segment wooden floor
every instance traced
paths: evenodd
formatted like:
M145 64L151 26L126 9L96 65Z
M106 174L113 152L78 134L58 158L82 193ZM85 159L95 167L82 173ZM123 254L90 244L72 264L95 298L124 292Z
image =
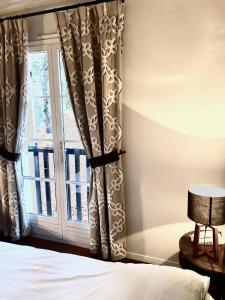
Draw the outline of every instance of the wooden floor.
M32 237L27 237L22 239L18 244L23 245L31 246L34 247L39 248L56 251L58 252L67 253L83 256L101 260L102 259L98 256L90 254L89 249L87 249L71 245L65 244L60 243L46 240L34 237L30 236ZM126 263L142 263L137 261L126 258L121 261L121 262Z
M79 247L72 245L65 244L57 242L55 242L31 236L23 238L20 241L16 242L17 244L30 246L38 248L50 250L64 253L68 253L83 256L101 260L101 257L90 253L89 249L87 249ZM126 263L142 263L139 261L132 260L130 259L126 258L121 261L121 262ZM1 231L0 233L0 241L10 242L9 238L5 237Z

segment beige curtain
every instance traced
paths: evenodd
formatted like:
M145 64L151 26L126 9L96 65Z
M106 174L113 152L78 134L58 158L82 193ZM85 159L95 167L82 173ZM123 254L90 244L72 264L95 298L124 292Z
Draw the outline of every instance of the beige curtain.
M2 218L4 233L9 236L14 240L18 239L29 232L29 224L22 193L23 183L21 173L21 165L19 160L25 122L26 104L26 87L27 71L26 62L28 46L28 38L26 24L25 20L22 19L18 20L6 20L0 23L0 113L0 207Z
M122 90L121 69L122 45L122 35L124 27L124 5L119 1L105 3L61 12L56 14L65 66L67 81L75 116L86 153L89 158L97 157L121 149L121 139L122 135L121 122L121 94ZM123 175L121 161L117 161L112 163L92 169L92 174L89 209L91 234L90 239L90 248L93 253L101 253L104 259L120 260L126 256L125 237L125 210L123 182Z

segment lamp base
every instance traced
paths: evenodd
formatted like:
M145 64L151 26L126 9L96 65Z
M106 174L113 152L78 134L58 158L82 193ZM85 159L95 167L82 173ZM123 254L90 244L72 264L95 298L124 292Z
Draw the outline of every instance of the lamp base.
M219 259L219 252L218 233L219 233L218 228L210 225L204 225L197 223L195 225L194 237L193 244L193 257L196 258L204 255L209 257L210 258L214 261L218 261ZM211 228L213 233L213 242L212 246L199 246L200 230L202 226L206 231L207 227Z

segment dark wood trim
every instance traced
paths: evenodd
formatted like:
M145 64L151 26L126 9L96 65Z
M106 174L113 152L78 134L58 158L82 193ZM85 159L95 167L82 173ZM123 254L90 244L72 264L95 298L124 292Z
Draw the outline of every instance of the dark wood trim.
M10 238L5 236L1 230L0 232L0 241L7 242L11 242L11 239Z
M77 246L65 244L57 242L55 242L43 239L30 236L29 237L23 238L16 244L31 246L37 248L45 249L59 252L64 253L66 253L78 255L92 258L102 260L100 256L98 255L94 255L90 253L89 249L82 248ZM141 263L143 262L133 260L128 258L124 258L121 262L126 263Z
M16 242L16 244L34 247L37 248L55 251L63 253L67 253L77 255L88 257L101 260L103 259L98 255L95 255L90 253L89 249L84 248L76 246L52 241L35 237L31 236L29 236L21 239L20 241ZM0 241L7 242L12 242L10 238L5 236L4 236L3 232L0 231ZM121 262L126 263L142 263L144 262L133 260L128 258L124 258Z
M22 238L17 244L29 246L37 248L45 249L59 252L64 253L74 254L82 256L91 257L99 259L97 256L92 256L89 251L88 249L83 248L71 245L61 243L47 240L30 236L28 237Z

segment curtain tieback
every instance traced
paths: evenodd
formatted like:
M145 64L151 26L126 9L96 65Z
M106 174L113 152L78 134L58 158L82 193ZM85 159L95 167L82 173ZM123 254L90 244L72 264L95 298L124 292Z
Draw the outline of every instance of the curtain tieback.
M115 150L111 152L106 154L89 159L90 164L91 166L91 168L96 168L100 166L104 166L108 164L119 160L119 156L126 153L126 151L120 150L119 152Z
M21 155L21 153L15 153L9 152L5 149L2 147L0 147L0 155L5 159L9 161L15 162L19 160Z

